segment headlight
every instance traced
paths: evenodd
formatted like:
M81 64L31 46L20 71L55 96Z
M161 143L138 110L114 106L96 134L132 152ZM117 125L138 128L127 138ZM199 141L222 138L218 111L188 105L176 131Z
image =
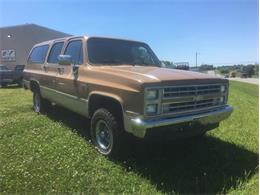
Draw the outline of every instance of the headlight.
M226 88L225 84L224 86L223 84L220 88L221 93L222 92L225 92Z
M148 104L146 107L146 114L156 114L157 112L157 104Z
M158 98L158 90L152 89L148 90L147 89L145 96L146 94L146 99L149 100L153 100Z

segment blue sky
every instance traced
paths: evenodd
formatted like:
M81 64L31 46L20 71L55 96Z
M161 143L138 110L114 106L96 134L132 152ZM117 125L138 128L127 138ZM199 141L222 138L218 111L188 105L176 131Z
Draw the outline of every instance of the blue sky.
M23 0L0 0L0 26L8 26L27 23L33 23L76 35L96 35L118 37L139 40L146 42L150 45L160 59L178 62L188 61L191 65L195 65L195 51L199 52L198 59L198 64L205 63L217 65L227 64L250 63L258 62L258 34L259 23L258 20L258 0L252 0L163 0L159 1L131 0L106 0L87 1L45 0Z

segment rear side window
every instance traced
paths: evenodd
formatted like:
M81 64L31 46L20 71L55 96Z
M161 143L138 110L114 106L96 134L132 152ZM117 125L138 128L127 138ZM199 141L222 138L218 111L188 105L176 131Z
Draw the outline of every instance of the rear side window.
M69 42L69 43L64 54L66 55L70 55L72 58L72 62L75 64L82 64L83 62L83 58L82 41L80 40L75 40L77 41L73 41Z
M58 57L60 54L64 44L64 42L58 42L60 43L55 43L52 47L50 52L48 58L47 62L50 63L58 63Z
M33 48L33 49L28 59L28 63L36 63L40 64L44 63L45 58L49 47L49 45L42 45L44 46L40 46Z

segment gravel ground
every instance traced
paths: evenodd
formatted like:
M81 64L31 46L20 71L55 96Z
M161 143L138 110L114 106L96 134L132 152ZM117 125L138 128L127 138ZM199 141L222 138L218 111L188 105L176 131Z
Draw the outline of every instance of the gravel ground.
M248 83L255 84L259 85L259 78L242 78L236 77L238 78L229 78L227 79L232 80L242 82ZM223 78L223 76L219 74L217 74L213 71L208 71L207 73L211 75L221 77Z

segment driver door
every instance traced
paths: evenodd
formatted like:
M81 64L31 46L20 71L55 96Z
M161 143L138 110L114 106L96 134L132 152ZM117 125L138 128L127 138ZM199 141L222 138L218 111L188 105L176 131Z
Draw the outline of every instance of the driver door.
M79 66L78 71L79 71L81 66L83 66L83 43L81 39L71 39L66 46L64 51L64 55L70 55L72 60L72 65L59 65L57 69L57 78L56 76L57 89L61 95L60 100L60 104L72 110L84 115L87 110L87 108L84 101L80 98L80 89L81 83L80 85L79 79L74 72L72 67L75 65Z

